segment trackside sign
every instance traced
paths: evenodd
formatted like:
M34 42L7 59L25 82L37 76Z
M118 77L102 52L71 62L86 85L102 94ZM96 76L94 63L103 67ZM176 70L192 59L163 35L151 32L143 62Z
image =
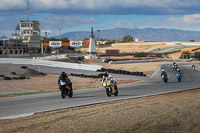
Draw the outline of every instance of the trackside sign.
M70 47L82 47L82 41L70 41Z
M61 47L62 45L62 41L50 41L49 44L50 47Z

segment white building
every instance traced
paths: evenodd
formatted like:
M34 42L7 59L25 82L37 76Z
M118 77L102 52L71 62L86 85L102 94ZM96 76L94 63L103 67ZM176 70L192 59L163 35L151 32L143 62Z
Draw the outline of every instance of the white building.
M19 32L19 36L21 37L13 36L13 37L17 38L21 38L23 39L23 43L27 44L28 47L36 48L40 48L40 25L39 21L20 21L18 27L17 25L17 29Z

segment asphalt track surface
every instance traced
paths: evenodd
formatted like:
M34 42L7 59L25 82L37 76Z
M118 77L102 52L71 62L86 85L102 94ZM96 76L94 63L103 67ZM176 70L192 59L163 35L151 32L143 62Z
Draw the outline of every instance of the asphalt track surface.
M0 119L9 119L27 116L36 113L55 110L60 109L88 105L105 102L125 99L142 97L146 96L150 96L160 94L175 92L193 89L200 87L200 71L191 71L191 65L184 64L182 65L178 65L180 70L182 71L182 81L180 82L177 81L175 71L171 71L171 65L164 65L159 69L149 78L145 78L144 80L134 83L123 85L118 85L119 92L119 96L115 96L107 97L104 87L98 88L88 89L82 90L78 90L74 91L73 97L71 98L62 99L59 92L50 93L33 95L8 98L0 98ZM161 69L165 69L168 74L169 79L167 84L163 82L160 76Z

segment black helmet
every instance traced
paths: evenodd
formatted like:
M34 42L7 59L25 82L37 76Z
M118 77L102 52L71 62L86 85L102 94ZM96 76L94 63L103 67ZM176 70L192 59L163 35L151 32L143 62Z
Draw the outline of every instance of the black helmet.
M106 72L104 73L107 78L108 76L108 72Z
M66 77L68 75L64 72L61 72L61 76Z

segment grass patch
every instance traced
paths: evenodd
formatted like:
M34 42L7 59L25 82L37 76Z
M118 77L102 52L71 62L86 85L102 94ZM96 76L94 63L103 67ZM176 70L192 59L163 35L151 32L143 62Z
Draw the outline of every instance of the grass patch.
M192 47L194 46L181 46L176 48L175 48L169 51L170 52L171 52L182 49Z
M49 93L52 91L37 91L33 92L29 92L19 93L5 94L0 94L0 97L11 96L16 96L29 95L38 94Z

